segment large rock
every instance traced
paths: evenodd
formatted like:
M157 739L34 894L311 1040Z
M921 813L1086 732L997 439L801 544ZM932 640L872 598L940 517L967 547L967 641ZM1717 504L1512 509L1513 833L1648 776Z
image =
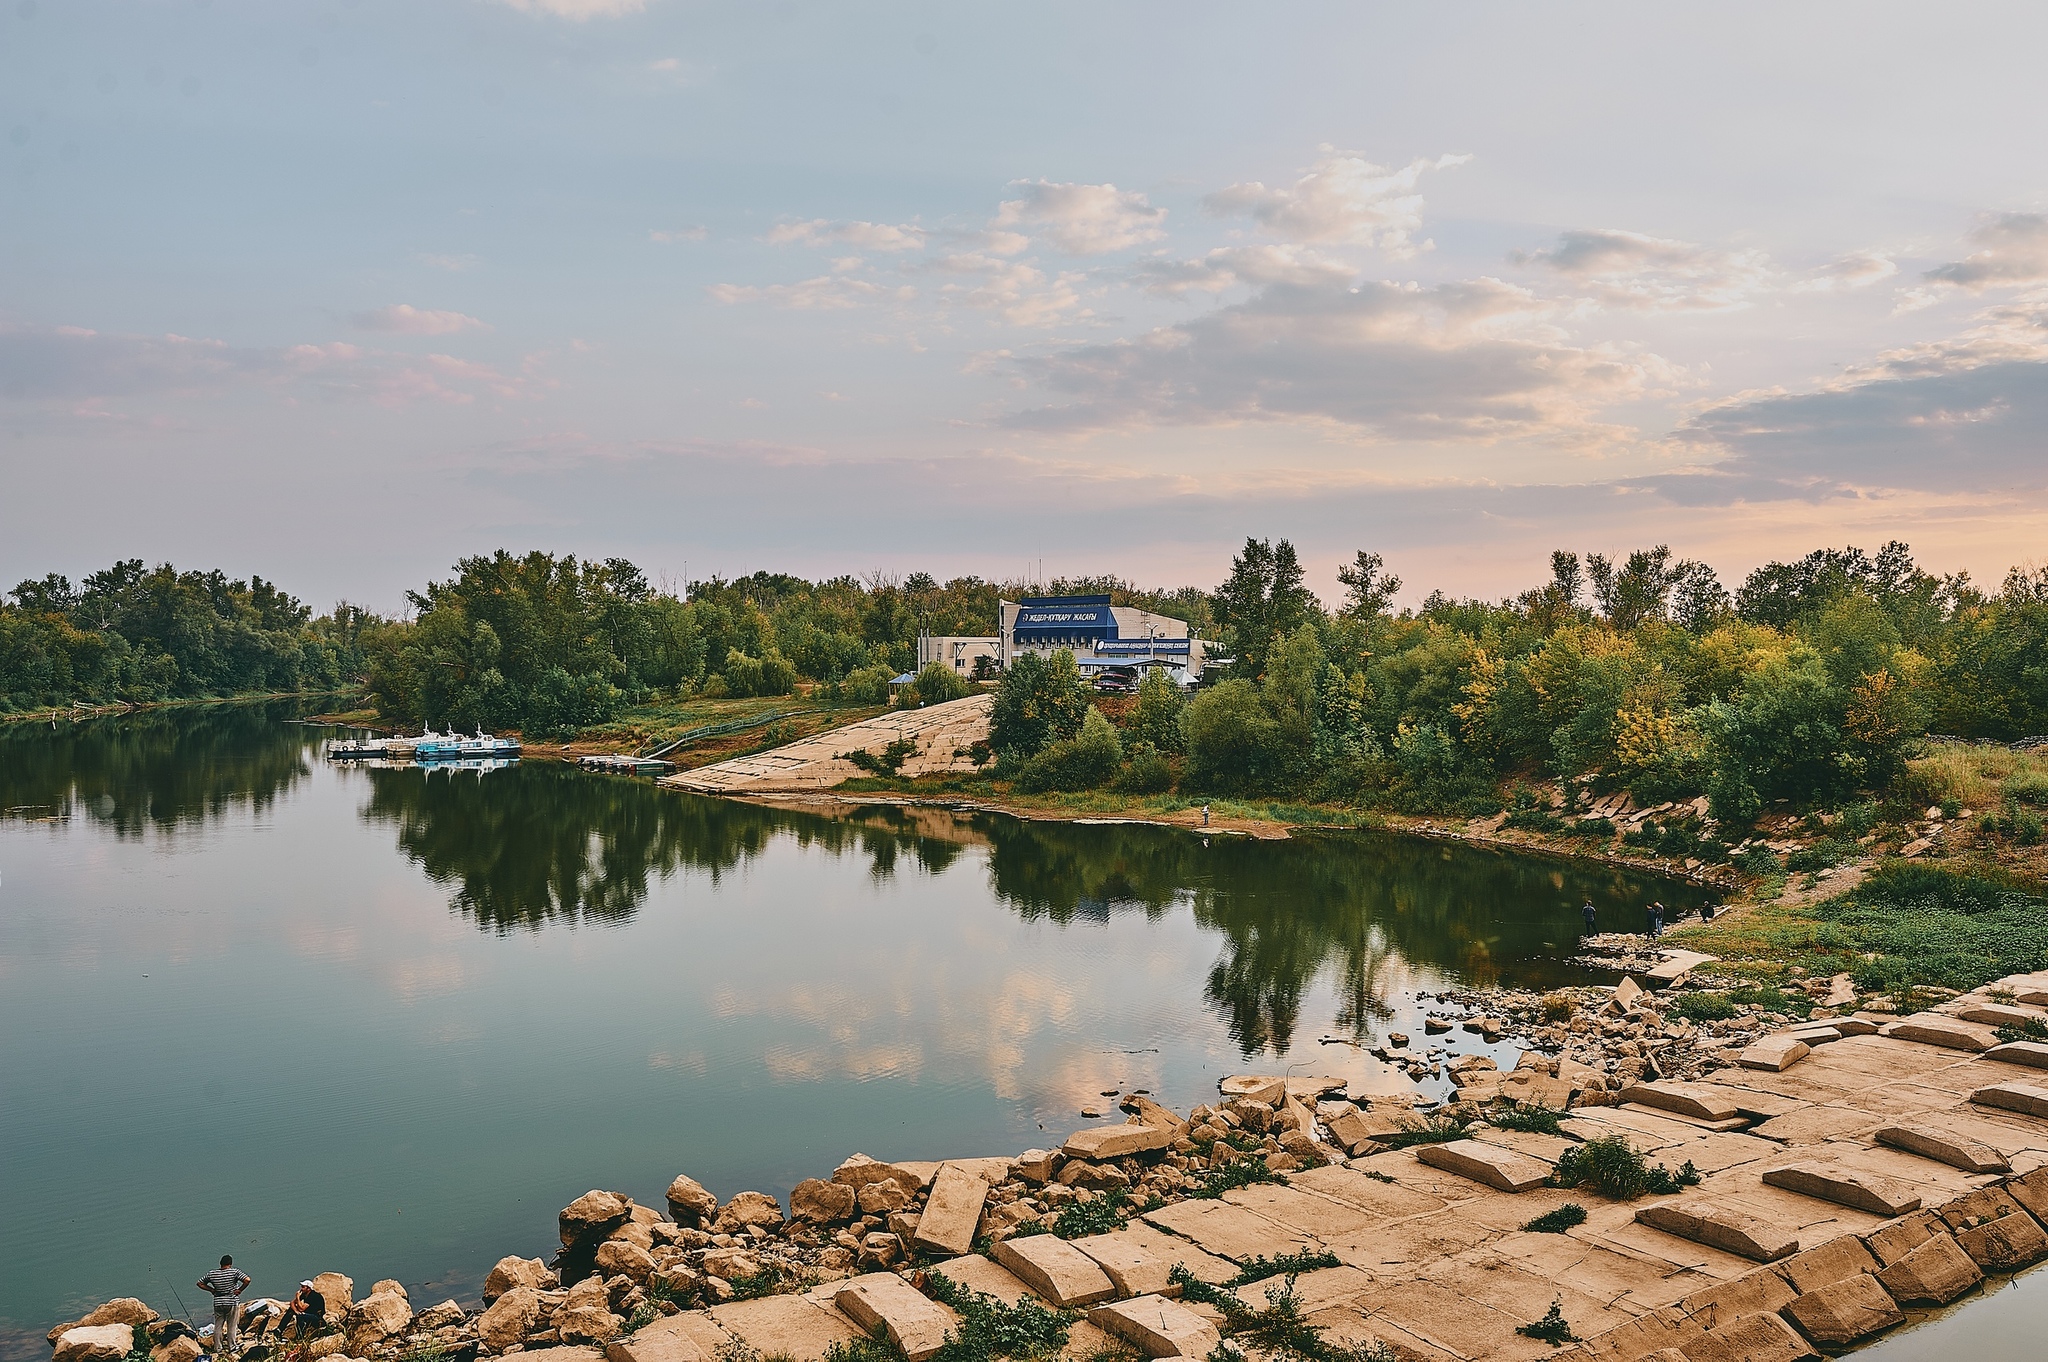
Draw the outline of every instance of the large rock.
M102 1304L68 1327L91 1327L109 1324L150 1325L162 1316L137 1298L116 1298Z
M590 1241L601 1240L629 1219L632 1207L629 1199L619 1193L601 1190L592 1190L579 1197L558 1213L558 1227L561 1244L566 1248Z
M764 1268L760 1257L749 1249L734 1246L706 1250L701 1262L704 1272L729 1282L759 1276Z
M1268 1106L1279 1106L1288 1092L1285 1076L1245 1075L1232 1075L1219 1081L1218 1089L1225 1100L1242 1099L1262 1103Z
M839 1310L871 1334L881 1331L903 1354L908 1362L924 1362L942 1348L957 1319L950 1310L923 1295L894 1273L882 1272L857 1277L838 1284L832 1300Z
M414 1323L415 1327L422 1330L432 1330L459 1324L467 1319L467 1314L459 1303L451 1299L421 1311L415 1316Z
M1215 1325L1178 1302L1157 1294L1098 1306L1089 1313L1089 1321L1152 1358L1183 1357L1203 1360L1222 1345Z
M501 1353L514 1344L520 1343L525 1335L537 1327L542 1314L543 1304L540 1292L532 1287L519 1286L502 1294L480 1317L477 1324L478 1337L494 1351Z
M1903 1306L1929 1306L1946 1304L1974 1288L1983 1278L1982 1270L1952 1237L1940 1234L1923 1242L1876 1274L1878 1282Z
M791 1215L793 1219L821 1225L844 1223L855 1218L857 1203L857 1190L847 1184L812 1178L798 1183L792 1190L790 1198Z
M718 1199L696 1181L685 1175L678 1175L666 1191L666 1199L671 1215L678 1224L689 1226L707 1225L717 1216Z
M653 1258L647 1250L629 1241L614 1239L602 1243L597 1250L594 1262L598 1273L607 1280L622 1274L638 1285L645 1285L655 1266Z
M205 1349L196 1337L187 1332L158 1344L150 1350L150 1362L198 1362L205 1354Z
M747 1227L757 1225L772 1231L785 1223L780 1202L772 1196L754 1191L737 1193L721 1210L712 1228L714 1233L732 1234L744 1232Z
M339 1326L354 1306L353 1279L339 1272L323 1272L310 1279L324 1302L324 1323L329 1326Z
M1096 1127L1074 1132L1062 1146L1062 1152L1071 1159L1097 1161L1123 1157L1131 1154L1164 1150L1172 1144L1175 1137L1173 1128L1141 1121L1134 1121L1125 1125Z
M1648 1206L1636 1212L1636 1221L1690 1240L1761 1262L1771 1262L1795 1252L1798 1246L1797 1234L1737 1210L1703 1201L1673 1200Z
M380 1279L372 1285L370 1294L394 1294L409 1301L409 1294L403 1284L395 1279Z
M618 1335L625 1322L602 1304L575 1304L565 1306L556 1312L551 1322L563 1343L603 1345Z
M1504 1192L1519 1193L1542 1186L1552 1171L1550 1165L1506 1147L1466 1139L1438 1144L1424 1144L1416 1148L1418 1162L1450 1172Z
M1913 1186L1902 1181L1842 1165L1810 1161L1767 1170L1761 1176L1765 1184L1890 1218L1903 1215L1920 1208L1921 1196Z
M974 1174L951 1164L942 1165L933 1181L929 1197L919 1220L913 1240L913 1248L954 1256L969 1252L989 1189L988 1183Z
M1983 1053L1998 1044L1995 1028L1934 1013L1921 1013L1884 1025L1879 1032L1881 1036L1947 1048Z
M522 1287L538 1290L553 1290L559 1286L558 1276L539 1259L523 1259L513 1256L508 1256L498 1261L487 1277L482 1294L484 1302L488 1305L513 1290Z
M134 1335L132 1326L124 1323L108 1323L97 1325L76 1325L63 1332L57 1340L52 1362L119 1362L133 1349Z
M908 1193L915 1194L927 1185L935 1168L925 1172L917 1166L885 1163L870 1158L864 1154L856 1153L843 1162L834 1172L833 1181L854 1187L857 1191L877 1181L890 1181L898 1184Z
M1094 1260L1068 1242L1047 1234L1009 1239L995 1245L992 1253L997 1262L1025 1283L1042 1300L1060 1309L1094 1304L1115 1295L1114 1285Z
M1977 1141L1934 1126L1918 1124L1894 1124L1878 1128L1874 1136L1877 1142L1943 1163L1969 1173L2002 1173L2010 1170L2009 1160L1997 1149Z
M1746 1048L1737 1056L1740 1067L1773 1072L1782 1072L1808 1057L1812 1049L1806 1041L1788 1033L1765 1037ZM1838 1032L1833 1038L1839 1038Z
M1804 1294L1786 1306L1782 1312L1810 1341L1823 1346L1844 1346L1904 1322L1904 1313L1876 1280L1867 1273L1860 1273Z
M352 1308L347 1317L351 1353L364 1354L377 1345L404 1332L411 1325L413 1313L406 1298L397 1292L379 1291L371 1294Z

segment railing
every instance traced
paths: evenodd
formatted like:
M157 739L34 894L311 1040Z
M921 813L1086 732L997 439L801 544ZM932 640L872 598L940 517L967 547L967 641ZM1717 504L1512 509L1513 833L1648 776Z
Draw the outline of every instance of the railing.
M721 736L771 724L786 719L823 712L814 708L772 714L702 726L687 731L650 750L634 754L647 760L663 757L683 746L705 738Z

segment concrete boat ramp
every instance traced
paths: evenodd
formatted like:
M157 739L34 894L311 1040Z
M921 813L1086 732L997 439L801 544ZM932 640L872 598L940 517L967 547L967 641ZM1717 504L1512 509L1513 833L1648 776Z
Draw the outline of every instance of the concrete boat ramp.
M1067 1242L1049 1235L1011 1239L928 1267L970 1288L1012 1301L1026 1294L1085 1313L1068 1354L1080 1358L1112 1337L1150 1357L1207 1357L1221 1319L1211 1307L1177 1301L1167 1273L1177 1264L1218 1283L1252 1259L1325 1248L1341 1262L1294 1279L1302 1310L1331 1343L1379 1342L1406 1359L1572 1359L1576 1362L1786 1362L1840 1351L1904 1321L1907 1311L1954 1302L1986 1279L2048 1258L2048 1045L2001 1045L1982 1017L2048 1016L2015 997L2048 998L2048 976L2022 976L1913 1017L1844 1019L1841 1027L1803 1027L1797 1044L1769 1045L1700 1083L1649 1083L1624 1091L1620 1105L1572 1108L1561 1137L1475 1127L1465 1140L1384 1152L1288 1174L1288 1185L1253 1185L1211 1200L1174 1201L1115 1232ZM944 1306L887 1273L823 1284L802 1295L720 1306L666 1320L612 1346L613 1362L707 1362L732 1342L806 1362L859 1331L882 1331L917 1362L954 1322ZM1690 1161L1703 1182L1676 1195L1622 1202L1542 1185L1559 1156L1577 1142L1614 1134L1672 1170ZM1547 1314L1554 1300L1579 1342L1556 1348L1517 1331ZM1562 1234L1523 1228L1569 1201L1585 1207L1586 1221ZM1271 1281L1241 1291L1256 1306Z
M918 749L903 762L900 774L910 777L976 769L965 749L986 738L993 694L983 693L914 710L899 710L811 736L765 752L728 760L666 777L662 785L709 794L815 792L867 773L841 755L862 749L879 755L897 740L914 741Z

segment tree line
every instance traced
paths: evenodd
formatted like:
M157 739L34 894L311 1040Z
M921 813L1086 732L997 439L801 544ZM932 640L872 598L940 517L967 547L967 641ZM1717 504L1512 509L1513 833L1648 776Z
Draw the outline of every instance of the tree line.
M1002 681L991 717L995 772L1031 789L1230 792L1375 804L1419 812L1497 809L1501 779L1515 774L1585 780L1602 790L1628 788L1644 803L1708 795L1718 817L1746 821L1777 800L1820 809L1893 786L1929 732L2005 740L2048 731L2048 570L2012 569L1997 592L1921 570L1907 545L1818 550L1796 561L1767 563L1730 593L1709 566L1658 546L1617 558L1558 550L1546 581L1494 602L1432 593L1419 608L1392 610L1400 584L1377 554L1362 551L1339 573L1347 597L1330 609L1310 591L1292 545L1249 539L1209 603L1223 650L1232 658L1226 678L1187 699L1162 678L1148 678L1131 704L1096 704L1067 655L1021 660Z

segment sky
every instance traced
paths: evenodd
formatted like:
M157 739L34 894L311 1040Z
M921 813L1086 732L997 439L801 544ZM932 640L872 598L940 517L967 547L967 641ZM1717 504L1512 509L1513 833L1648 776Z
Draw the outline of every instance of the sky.
M2048 551L2048 102L2039 97L2048 8L2025 4L1178 4L688 3L684 0L0 0L0 583L136 558L266 575L320 608L341 597L387 610L463 556L503 547L634 558L656 581L773 571L1011 578L1113 573L1147 584L1216 584L1246 536L1291 539L1326 600L1354 551L1379 551L1408 587L1498 598L1544 580L1551 548L1614 553L1661 543L1714 564L1725 581L1820 546L1908 540L1925 566L1988 584Z

